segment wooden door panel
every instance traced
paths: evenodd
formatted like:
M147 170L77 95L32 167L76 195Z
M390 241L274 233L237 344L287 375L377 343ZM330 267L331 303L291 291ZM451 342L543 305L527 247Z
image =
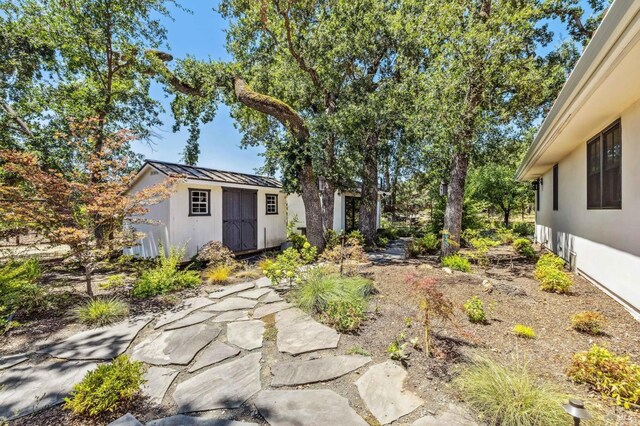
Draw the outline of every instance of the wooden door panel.
M231 188L223 188L223 244L231 250L235 252L253 250L257 250L257 191Z

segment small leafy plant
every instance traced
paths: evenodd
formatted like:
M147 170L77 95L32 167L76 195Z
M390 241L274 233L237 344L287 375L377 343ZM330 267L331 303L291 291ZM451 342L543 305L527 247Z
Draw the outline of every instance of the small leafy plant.
M78 318L84 323L94 326L102 326L114 323L124 318L128 315L129 311L128 305L124 302L115 298L109 299L90 299L85 305L78 308L77 313Z
M423 237L419 238L415 238L407 245L406 250L407 257L412 258L427 254L435 254L440 246L440 241L436 234L430 233L426 233Z
M572 328L580 332L595 335L601 334L603 325L606 321L606 317L602 313L591 311L584 311L571 316L571 320Z
M552 267L557 269L561 269L565 266L565 261L560 257L552 253L546 253L541 255L536 264L535 270L542 268L548 267Z
M371 355L371 353L363 348L359 346L352 346L347 352L347 354L352 355L372 356Z
M324 314L325 319L324 322L333 327L338 331L343 332L353 331L359 328L365 318L364 309L364 303L357 299L355 300L350 300L331 300L328 302L326 310Z
M143 363L135 361L130 361L127 355L121 355L108 364L101 364L94 370L87 372L82 381L74 386L70 397L65 398L64 408L70 410L76 414L95 416L105 412L112 412L133 399L140 390L140 386L144 383L143 376Z
M521 222L516 222L518 223L514 223L512 227L512 231L516 234L522 237L528 237L534 235L535 231L535 226L533 223Z
M534 275L539 282L541 290L550 292L561 293L568 293L570 287L573 283L570 277L563 270L565 261L558 256L548 253L541 256L537 263L534 271Z
M150 297L171 292L185 288L193 287L201 284L201 280L198 272L190 270L179 270L179 266L184 255L184 249L171 248L168 256L164 255L164 250L160 250L161 255L157 261L155 266L147 270L143 271L141 275L134 285L132 293L135 297Z
M513 247L516 252L530 259L534 259L536 257L536 253L531 241L527 238L517 238L513 243Z
M441 258L443 267L448 267L453 270L464 272L471 272L471 265L468 259L458 254L456 254Z
M110 290L112 289L124 287L126 284L123 275L112 275L107 278L106 282L99 285L100 288L106 290Z
M487 319L487 313L485 309L484 303L478 296L474 295L473 297L465 302L463 306L470 322L475 323L485 323Z
M530 327L520 324L516 324L513 329L514 334L519 337L529 339L534 339L536 336L534 330Z
M577 383L586 383L603 396L613 398L616 404L627 409L640 409L640 366L631 362L629 356L619 356L600 346L595 344L587 351L574 354L572 362L567 370L567 376Z
M406 361L408 358L408 354L405 353L407 342L403 342L400 340L396 339L388 346L387 351L391 359L401 361Z

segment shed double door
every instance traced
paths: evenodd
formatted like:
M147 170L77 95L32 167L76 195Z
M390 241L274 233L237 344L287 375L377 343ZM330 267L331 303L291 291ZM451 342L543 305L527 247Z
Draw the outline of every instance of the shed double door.
M223 188L223 200L222 204L223 212L223 244L233 251L238 252L257 250L257 191L232 188Z

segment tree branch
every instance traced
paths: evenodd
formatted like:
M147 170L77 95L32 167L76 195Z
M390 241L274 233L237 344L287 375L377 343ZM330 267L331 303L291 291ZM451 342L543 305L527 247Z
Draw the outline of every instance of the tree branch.
M29 128L26 122L24 122L10 105L2 100L0 100L0 108L5 111L8 116L20 127L15 130L19 130L26 135L33 138L33 133Z

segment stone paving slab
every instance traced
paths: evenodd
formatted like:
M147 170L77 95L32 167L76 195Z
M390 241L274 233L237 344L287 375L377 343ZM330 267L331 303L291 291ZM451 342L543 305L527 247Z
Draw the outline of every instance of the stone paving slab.
M59 342L39 348L38 352L45 353L53 357L58 358L74 360L111 360L124 352L141 329L147 325L151 320L151 318L143 318L135 320L126 320L113 325L87 330L71 336Z
M160 406L166 392L180 371L171 368L161 367L157 367L151 366L144 375L146 382L142 387L142 392L149 397L151 402Z
M339 342L340 336L335 330L317 322L307 314L297 308L292 308L277 313L275 318L277 331L277 346L279 351L289 353L295 355L307 352L324 349L336 348Z
M261 302L266 303L270 303L279 302L283 300L283 298L276 292L272 290L265 296L265 297L261 299Z
M21 363L28 359L25 353L17 353L19 354L6 355L0 357L0 371Z
M223 322L242 321L251 319L249 315L250 311L246 310L238 310L234 311L230 311L224 312L217 316L212 320L215 322Z
M258 304L258 300L253 300L237 297L229 297L217 303L208 307L207 310L209 312L223 312L235 310L252 309Z
M173 397L178 407L178 413L184 413L209 410L237 408L261 389L260 372L260 362L262 354L257 352L209 369L177 385Z
M275 302L277 303L272 303L265 305L259 307L254 310L253 317L259 319L271 314L293 307L294 306L286 302Z
M266 277L262 277L255 281L255 284L256 288L262 288L272 286L272 283L270 279Z
M141 361L156 365L167 365L172 364L185 365L189 363L200 350L216 338L222 329L218 326L205 324L196 324L196 325L174 330L161 332L157 332L149 336L134 347L132 354L132 359Z
M172 330L186 327L206 321L210 319L215 316L215 313L201 311L197 311L190 314L185 317L166 326L165 330Z
M215 341L201 352L197 360L188 370L189 373L194 372L205 367L222 361L240 353L239 349L232 347L224 343Z
M449 404L448 408L444 411L435 416L430 415L421 418L412 423L411 426L440 426L444 425L449 426L478 426L478 425L465 410L461 409L460 407L453 404Z
M290 426L294 425L315 426L368 426L368 423L364 420L351 408L347 399L328 389L321 389L317 390L265 390L259 393L255 400L255 404L261 414L271 426Z
M246 350L252 350L262 347L263 342L264 322L260 320L254 320L250 321L245 321L229 323L227 325L227 341L232 344Z
M73 385L81 381L86 372L94 368L96 363L88 361L47 361L39 364L22 363L0 373L0 418L4 417L10 420L62 402L64 397L71 392Z
M178 415L152 421L146 424L146 426L246 426L259 425L256 423L220 419L208 419L182 415Z
M193 298L189 298L184 300L180 306L177 312L169 312L163 315L155 326L154 328L157 329L171 323L179 320L183 318L192 312L203 307L214 304L215 303L207 298L201 297L195 297Z
M114 421L108 424L107 426L143 426L143 424L136 419L132 414L128 413Z
M237 294L237 296L252 299L258 299L271 291L267 288L257 288L255 289L254 289L243 291Z
M249 289L254 288L254 282L247 282L243 283L227 286L219 290L213 292L209 294L209 297L213 299L220 299L233 294Z
M342 355L338 356L331 356L305 361L287 361L277 363L271 367L271 372L273 376L271 385L275 387L282 386L292 386L320 382L335 379L359 368L370 362L372 358L356 355Z
M405 369L390 361L371 366L355 383L358 389L359 394L369 410L381 424L387 424L417 409L424 401L412 392L403 390L403 386L407 373Z

